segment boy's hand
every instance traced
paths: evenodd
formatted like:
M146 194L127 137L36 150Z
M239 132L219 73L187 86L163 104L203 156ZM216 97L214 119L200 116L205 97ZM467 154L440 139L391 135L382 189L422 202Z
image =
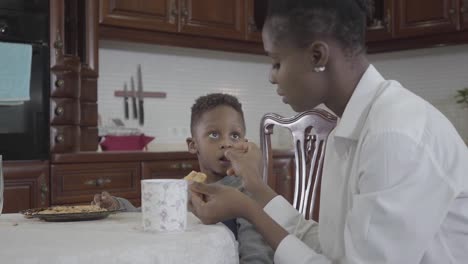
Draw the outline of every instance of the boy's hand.
M234 188L216 184L210 184L210 185L198 183L194 183L190 185L191 197L190 201L191 207L191 211L205 224L214 224L229 219L241 217L245 218L248 212L247 208L256 202L254 201L241 192Z
M243 182L245 189L251 193L255 193L257 189L264 185L262 178L263 167L262 160L262 154L260 150L254 143L248 142L241 142L233 146L233 148L227 150L225 153L226 158L230 160L232 166L227 172L228 175L234 175L242 177Z
M91 203L92 205L96 205L102 208L104 208L108 210L118 210L120 207L119 202L112 196L109 193L105 191L104 191L100 194L95 194L94 199Z

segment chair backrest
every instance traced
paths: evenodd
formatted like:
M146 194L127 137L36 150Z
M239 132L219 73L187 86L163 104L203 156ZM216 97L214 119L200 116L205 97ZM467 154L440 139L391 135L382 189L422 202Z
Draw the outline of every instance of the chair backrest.
M295 174L293 178L294 189L293 196L293 206L308 219L318 220L321 178L325 148L327 138L332 129L336 126L337 118L333 115L326 111L321 109L315 109L300 113L293 117L287 118L281 116L277 114L271 113L264 115L261 121L260 135L261 147L263 152L264 164L263 179L266 183L270 184L268 176L272 174L273 168L273 158L271 142L271 136L274 126L280 126L286 128L291 132L294 143L295 161Z

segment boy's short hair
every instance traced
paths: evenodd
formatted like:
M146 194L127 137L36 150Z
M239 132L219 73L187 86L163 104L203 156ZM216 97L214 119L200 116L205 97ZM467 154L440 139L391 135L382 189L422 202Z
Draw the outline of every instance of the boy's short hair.
M193 135L194 128L198 123L200 119L204 113L213 109L219 106L230 106L241 115L244 129L245 129L245 123L244 116L241 104L236 97L228 94L218 93L213 93L197 98L191 109L191 115L190 128Z

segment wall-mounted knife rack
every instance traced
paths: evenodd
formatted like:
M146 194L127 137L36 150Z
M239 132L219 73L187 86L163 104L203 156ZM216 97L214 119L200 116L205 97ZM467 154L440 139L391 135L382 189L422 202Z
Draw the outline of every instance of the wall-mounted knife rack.
M129 97L134 97L138 98L140 96L136 90L135 92L129 91L126 92L122 90L117 90L115 91L114 92L114 96L119 97L126 97L131 98ZM165 92L143 92L141 96L141 97L146 98L166 98L167 96Z

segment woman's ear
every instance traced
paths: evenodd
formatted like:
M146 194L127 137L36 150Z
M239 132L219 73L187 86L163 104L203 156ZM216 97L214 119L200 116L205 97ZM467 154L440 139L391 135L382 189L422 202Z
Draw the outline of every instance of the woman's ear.
M327 66L329 59L330 53L329 55L330 50L328 44L322 41L316 41L309 45L307 49L307 53L312 67L316 69L321 67L325 68Z
M198 154L197 144L196 143L193 138L189 137L186 140L187 145L189 153L194 154Z

